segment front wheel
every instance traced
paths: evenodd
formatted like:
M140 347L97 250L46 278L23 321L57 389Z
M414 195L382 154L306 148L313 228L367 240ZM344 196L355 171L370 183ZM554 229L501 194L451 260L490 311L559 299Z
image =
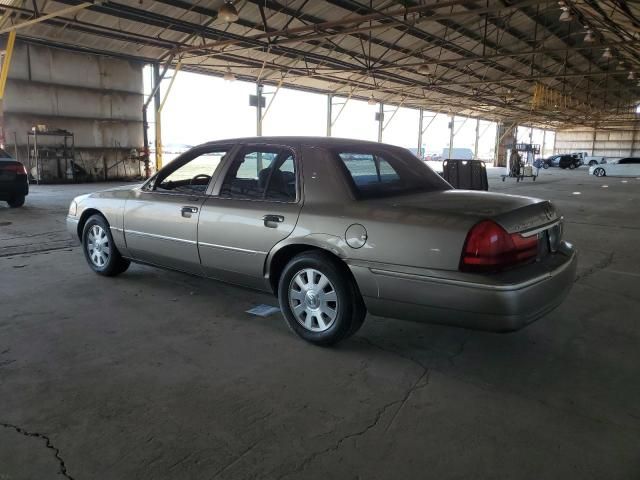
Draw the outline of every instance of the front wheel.
M24 195L20 195L14 197L7 201L8 204L10 208L17 208L23 206L25 202L25 197Z
M543 169L547 169L549 168L549 164L548 163L544 163L543 165Z
M100 215L93 215L88 219L83 228L82 245L85 257L89 265L96 273L106 276L115 276L126 271L130 264L130 261L122 257L115 245L106 219Z
M594 175L598 177L602 177L606 176L606 173L604 169L600 167L596 169L595 168Z
M572 170L576 168L576 165L572 163L572 164L569 165L569 169L571 169Z
M315 251L300 254L292 259L286 266L279 280L278 295L280 306L288 325L298 336L311 343L322 346L332 345L354 334L361 326L366 315L366 308L356 285L347 268L332 256L323 252Z

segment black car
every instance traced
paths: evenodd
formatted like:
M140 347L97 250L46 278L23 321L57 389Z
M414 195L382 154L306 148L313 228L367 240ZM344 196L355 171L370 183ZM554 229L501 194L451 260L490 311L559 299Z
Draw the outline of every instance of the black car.
M26 195L28 195L29 188L27 171L23 164L15 160L7 153L0 148L0 201L6 201L12 209L24 205Z
M543 166L544 168L553 167L559 167L565 169L567 168L572 169L579 167L582 163L581 159L575 156L568 154L564 154L560 155L555 155L550 157L545 160Z

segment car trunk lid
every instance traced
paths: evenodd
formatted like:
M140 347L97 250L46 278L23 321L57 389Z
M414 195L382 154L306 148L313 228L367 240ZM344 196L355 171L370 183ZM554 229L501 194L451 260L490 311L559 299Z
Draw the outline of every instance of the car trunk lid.
M489 220L497 224L509 235L517 234L525 242L535 236L538 242L538 252L536 258L539 260L558 249L562 234L561 218L552 204L548 201L529 197L477 191L447 190L377 200L388 207L401 208L415 214L436 212L449 214L458 218L463 217L467 219L469 231L476 225L484 221Z
M473 220L491 219L502 226L508 233L527 232L555 223L559 217L553 205L549 201L528 197L479 191L451 190L432 192L379 199L373 202L393 207L421 211L431 211L469 217Z

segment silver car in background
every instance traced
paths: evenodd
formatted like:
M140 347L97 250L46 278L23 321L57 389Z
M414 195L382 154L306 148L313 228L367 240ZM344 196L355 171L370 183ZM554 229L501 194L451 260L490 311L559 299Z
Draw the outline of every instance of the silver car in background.
M142 185L114 189L77 197L71 204L67 220L70 233L80 240L89 266L99 274L111 276L124 272L132 261L181 271L276 294L290 329L309 342L327 346L354 334L367 314L495 331L514 331L539 318L562 302L574 282L577 258L574 248L562 239L562 219L550 202L526 197L454 189L406 149L377 143L330 138L296 137L261 137L210 142L184 153Z

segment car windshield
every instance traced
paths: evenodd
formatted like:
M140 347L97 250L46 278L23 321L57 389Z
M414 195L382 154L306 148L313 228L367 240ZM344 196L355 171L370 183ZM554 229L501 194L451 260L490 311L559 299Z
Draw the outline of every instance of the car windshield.
M444 190L451 189L450 185L424 163L408 152L401 151L376 149L366 150L368 149L348 149L336 150L335 153L346 172L357 198L376 198Z

